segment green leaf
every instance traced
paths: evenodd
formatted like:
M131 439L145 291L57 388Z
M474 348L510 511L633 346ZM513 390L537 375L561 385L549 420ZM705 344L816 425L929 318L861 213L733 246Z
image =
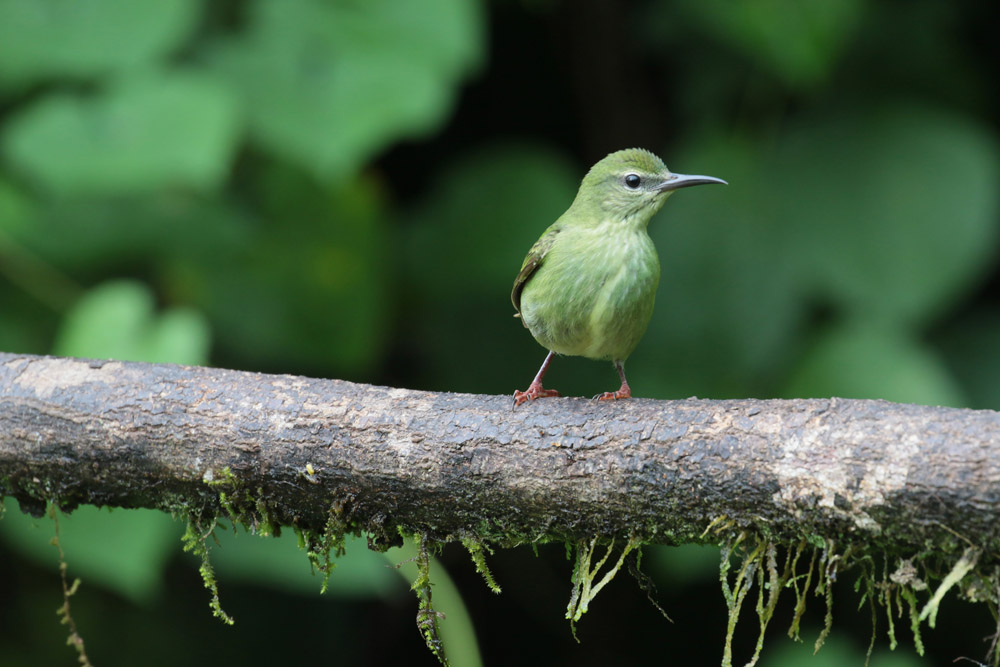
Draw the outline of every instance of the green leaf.
M966 398L939 357L930 349L918 343L901 331L867 326L841 326L827 331L806 353L800 365L793 374L784 393L785 397L833 397L883 399L897 402L962 407L967 404Z
M270 152L303 165L322 179L348 176L378 152L401 137L416 136L436 128L452 105L460 78L481 60L482 28L478 5L461 0L437 0L415 3L404 0L374 0L363 3L330 3L317 0L290 0L280 3L258 0L252 6L249 27L244 34L222 45L214 54L219 71L231 79L244 98L254 139Z
M151 510L133 510L117 509L111 512L91 506L81 506L71 513L59 515L60 540L67 557L70 579L79 576L86 585L94 584L113 590L139 604L150 603L162 590L164 569L172 554L178 551L178 538L184 529L164 513ZM33 519L17 510L17 502L9 498L4 501L8 510L0 524L0 533L5 543L41 565L55 570L58 566L56 549L49 543L54 534L54 526L49 518Z
M967 117L916 106L892 105L803 123L789 132L777 155L773 175L775 214L784 220L797 248L785 261L800 262L799 272L810 275L816 289L846 313L878 320L925 323L981 278L987 269L997 237L1000 206L996 184L1000 179L1000 150L990 133Z
M11 119L0 141L0 148L12 164L43 187L61 194L118 194L174 186L185 186L206 189L218 186L225 179L237 141L239 127L235 104L228 91L211 78L198 74L173 73L169 74L148 74L112 85L106 91L89 96L55 93L24 109Z
M140 2L121 2L117 0L0 0L0 87L31 84L45 79L89 77L141 66L162 58L178 47L197 24L200 4L193 0L144 0Z
M154 311L154 297L149 288L139 282L122 280L103 284L88 291L64 318L53 351L57 355L167 363L206 364L210 335L208 325L200 314L187 308L172 308L157 316Z

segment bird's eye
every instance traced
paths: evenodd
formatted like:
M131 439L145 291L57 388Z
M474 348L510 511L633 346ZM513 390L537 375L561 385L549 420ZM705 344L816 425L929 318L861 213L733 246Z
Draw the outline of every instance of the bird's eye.
M626 186L631 189L637 189L641 183L641 179L639 175L632 173L625 176L624 181Z

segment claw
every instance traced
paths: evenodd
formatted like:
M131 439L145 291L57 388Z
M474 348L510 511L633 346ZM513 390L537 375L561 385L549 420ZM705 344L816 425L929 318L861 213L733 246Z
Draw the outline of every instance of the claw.
M614 392L606 392L596 395L593 399L598 401L623 399L632 397L630 388L627 384L623 384L619 390Z
M550 397L559 397L560 393L556 390L552 389L544 389L540 382L532 382L528 389L524 391L517 390L514 392L512 409L529 400L533 401L537 398Z
M630 388L626 379L623 366L623 361L615 361L615 366L621 380L621 387L616 392L606 392L597 395L593 398L598 401L607 400L615 400L628 398L632 397Z
M549 351L543 363L531 384L526 391L517 390L514 392L512 409L529 400L533 400L543 397L556 397L560 396L559 392L555 390L547 390L542 388L542 379L555 353L551 351Z

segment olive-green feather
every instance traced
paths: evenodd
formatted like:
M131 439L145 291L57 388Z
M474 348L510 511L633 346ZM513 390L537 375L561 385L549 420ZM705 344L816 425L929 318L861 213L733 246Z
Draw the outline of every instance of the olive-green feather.
M516 312L515 317L521 317L520 308L521 294L525 285L541 264L546 255L551 248L561 227L557 221L547 229L531 248L523 261L521 269L514 282L511 294L511 300ZM522 321L525 327L528 325Z

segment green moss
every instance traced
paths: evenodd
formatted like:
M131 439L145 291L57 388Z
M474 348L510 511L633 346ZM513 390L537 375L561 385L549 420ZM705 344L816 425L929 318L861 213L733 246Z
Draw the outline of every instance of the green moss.
M870 564L870 559L866 559L867 562L861 576L855 581L855 592L859 592L863 590L862 596L858 606L858 611L867 602L871 613L872 631L869 644L866 653L865 667L868 667L877 637L877 624L878 614L876 606L875 583L874 573L866 567Z
M266 496L264 487L251 488L241 482L228 466L217 473L207 472L203 479L206 485L216 490L219 505L225 515L235 523L242 524L252 534L263 536L280 535L280 525L271 518L271 514L265 500Z
M215 574L210 562L207 541L208 536L214 537L214 531L218 523L217 518L212 518L207 531L202 526L202 521L199 517L191 516L188 520L186 531L182 538L184 552L190 552L201 559L199 570L205 586L211 594L210 607L214 615L228 625L233 625L234 621L221 607Z
M667 613L656 600L656 587L652 580L648 575L641 571L641 562L642 550L641 547L635 549L633 558L627 558L626 563L630 574L636 582L639 587L646 595L647 599L650 603L667 621L672 623L673 621Z
M904 587L900 589L899 593L908 604L909 614L916 652L921 656L925 654L921 636L919 614L917 610L918 606L916 595L913 590Z
M433 609L430 573L430 553L432 544L425 534L418 538L418 554L415 559L418 567L418 575L411 587L417 594L419 604L416 618L418 629L423 637L428 648L443 665L447 667L448 662L440 636L438 622L444 615Z
M919 616L919 622L927 620L930 627L935 628L937 614L940 603L949 589L956 585L965 578L968 573L976 566L981 553L981 549L969 546L941 583L931 598L924 607Z
M885 608L888 626L887 634L890 642L890 650L895 650L898 644L895 634L895 626L893 612L893 600L895 600L897 608L902 612L899 602L899 593L887 582L889 581L887 569L888 563L888 559L884 557L883 568L882 581L877 584L879 595L879 603Z
M766 629L773 615L780 593L790 577L791 552L786 553L785 563L780 573L777 566L777 548L773 542L768 541L764 552L766 567L762 565L757 568L758 595L756 609L759 621L759 635L751 665L757 662L762 649ZM767 593L765 602L765 590Z
M60 542L59 519L59 509L57 504L53 502L49 506L49 515L53 522L54 535L50 543L57 548L58 552L60 574L63 598L63 603L56 612L60 618L60 622L70 628L66 643L74 648L78 655L78 663L83 667L92 667L86 652L83 639L79 633L71 613L70 598L77 593L81 582L80 578L74 579L73 583L69 585L67 575L68 565Z
M796 597L796 603L791 624L788 631L788 636L796 641L801 641L799 625L806 608L806 595L810 589L818 555L816 548L809 549L811 553L808 567L804 574L798 574L798 564L801 556L812 543L803 538L796 547L791 566L791 577L786 587L791 583ZM800 588L799 584L801 578L803 582Z
M908 617L916 651L923 656L921 625L925 620L932 627L940 602L949 591L957 590L961 597L974 602L985 602L1000 629L1000 615L997 611L1000 598L1000 567L987 574L977 570L982 550L969 546L944 574L931 575L929 564L935 565L941 561L940 553L926 552L907 559L897 559L896 570L889 574L891 557L883 552L880 576L876 564L877 554L862 552L851 544L840 551L832 538L820 544L807 536L794 545L785 545L756 533L742 531L725 539L722 546L720 566L720 582L729 613L722 665L733 664L731 642L744 600L753 585L757 586L756 608L759 624L758 643L748 665L755 665L762 650L765 631L774 613L781 591L791 589L795 596L795 609L787 635L798 641L800 623L809 596L822 597L825 603L824 625L814 645L816 651L820 650L833 628L833 589L839 575L851 569L856 570L855 590L860 594L859 609L867 602L872 614L872 634L867 653L870 658L876 641L880 606L888 621L887 633L891 650L897 647L896 620ZM1000 664L1000 646L993 644L986 659L995 667ZM940 579L933 594L921 604L920 597L928 595L927 579ZM708 529L726 530L727 524L717 520Z
M736 626L754 587L758 637L749 665L756 664L763 649L765 635L783 592L790 589L795 603L787 635L800 642L800 624L811 596L821 598L825 605L824 625L813 645L818 652L833 629L833 588L840 574L853 570L855 591L860 595L859 608L868 603L872 617L872 637L867 650L870 657L884 617L889 646L893 650L901 643L897 630L908 621L917 653L923 655L922 623L934 628L942 600L949 594L986 605L1000 632L1000 571L994 545L977 545L951 530L948 539L928 543L920 552L903 555L874 551L879 548L858 542L856 535L824 537L812 531L796 539L773 533L768 526L752 526L724 515L713 518L703 532L676 536L676 541L722 543L719 578L728 614L722 664L733 664L732 644ZM201 559L199 571L211 596L210 606L214 615L231 625L234 620L223 611L207 545L223 515L259 536L277 535L280 526L273 518L264 487L249 488L227 467L202 479L217 497L219 516L212 516L200 505L196 510L181 495L172 501L173 512L188 522L183 548ZM655 600L653 582L639 570L642 543L652 534L632 535L619 551L620 540L596 535L586 540L566 541L567 556L572 562L572 590L566 613L573 631L595 597L625 565L652 604L669 620ZM430 552L443 546L428 535L440 536L431 526L414 536L414 529L388 524L367 527L373 547L385 549L399 543L399 535L418 540L417 575L412 586L418 597L417 625L429 649L442 663L447 664L437 622L443 617L431 604ZM337 557L344 555L346 534L359 534L359 527L345 518L345 499L333 503L322 531L296 528L299 542L312 566L323 574L321 590L325 591ZM530 544L537 554L537 543L559 539L559 535L527 536L491 519L476 524L482 531L444 538L461 541L490 591L501 592L486 562L495 545ZM34 480L21 489L22 504L45 497L46 481ZM78 586L64 581L65 617L68 624L68 603ZM986 660L1000 667L1000 645L991 645ZM78 637L73 629L70 641L75 644ZM307 469L307 480L316 473Z
M728 581L733 553L737 550L747 537L747 533L741 532L735 539L723 545L720 558L720 581L728 612L728 620L723 653L723 666L728 667L732 666L732 640L743 602L752 585L754 572L760 565L759 560L764 551L766 543L760 542L750 551L744 557L732 584Z
M824 618L824 626L814 645L814 652L818 652L823 645L832 630L833 616L833 589L832 585L836 572L836 563L838 559L834 559L832 552L823 552L820 561L820 575L818 579L815 594L825 598L826 606L826 612Z
M594 581L613 552L615 543L613 538L602 556L593 566L592 561L598 547L598 538L594 537L589 541L581 540L575 544L576 561L572 576L573 589L565 617L570 620L571 628L574 638L576 638L575 624L587 611L590 603L605 585L613 579L621 567L629 553L640 546L639 540L633 537L627 541L616 563L606 571L601 579L596 584Z
M474 537L466 537L461 541L469 553L475 566L476 570L483 578L490 590L497 594L501 594L501 589L495 580L486 562L485 552L487 551L492 555L493 551L489 546L480 540Z
M312 567L323 575L321 586L321 593L325 593L328 587L328 582L335 565L332 559L344 555L346 551L345 540L347 529L342 519L343 505L339 503L334 503L329 510L328 518L322 533L318 535L312 531L304 530L298 530L299 544L305 551Z

